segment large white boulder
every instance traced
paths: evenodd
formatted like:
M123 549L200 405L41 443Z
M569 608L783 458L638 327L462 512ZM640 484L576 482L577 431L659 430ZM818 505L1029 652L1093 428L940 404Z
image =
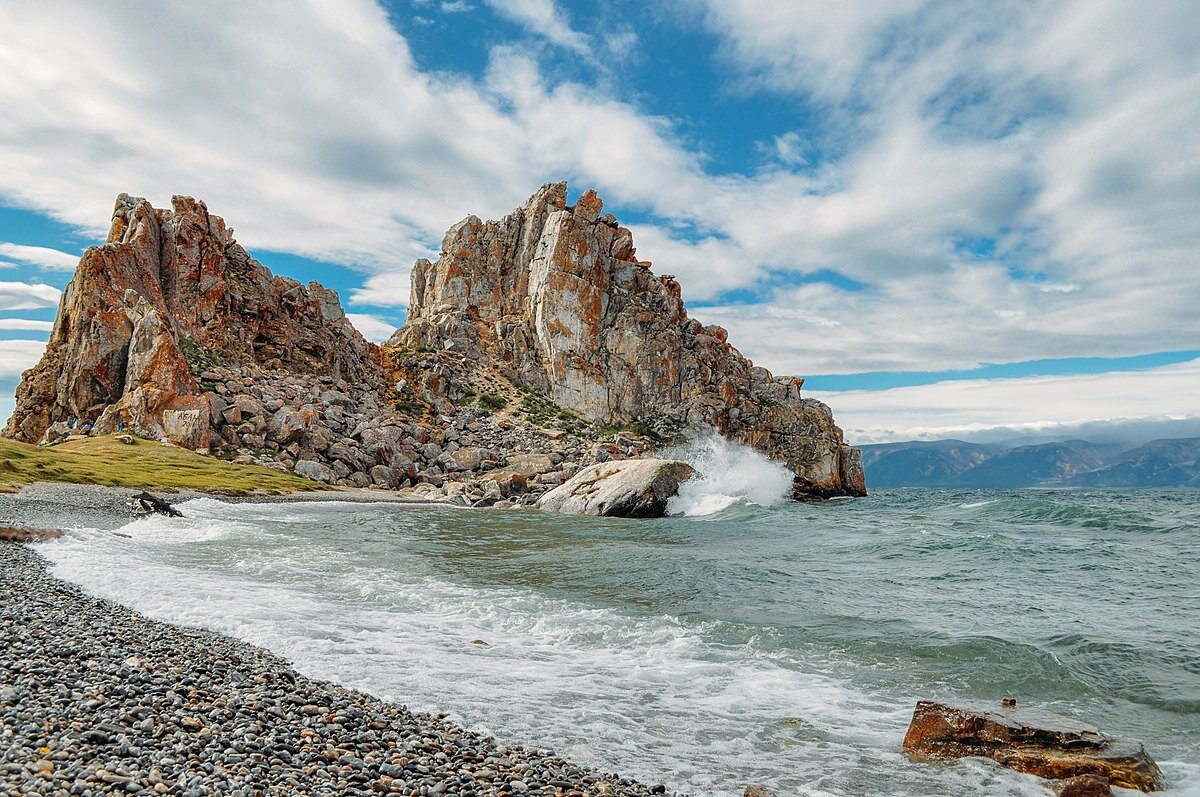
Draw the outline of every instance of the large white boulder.
M567 514L639 518L652 518L665 516L668 500L678 493L680 485L695 472L686 462L658 459L634 459L601 463L580 470L573 478L545 494L538 502L537 507L550 511Z

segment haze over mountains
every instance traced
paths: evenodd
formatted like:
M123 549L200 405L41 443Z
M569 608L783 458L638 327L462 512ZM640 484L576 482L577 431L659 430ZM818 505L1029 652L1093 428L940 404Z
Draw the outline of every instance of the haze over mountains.
M863 464L871 487L927 487L1005 489L1032 487L1127 488L1200 488L1200 437L1153 440L1135 447L1082 440L1071 440L1031 445L968 442L957 440L904 442L862 446Z

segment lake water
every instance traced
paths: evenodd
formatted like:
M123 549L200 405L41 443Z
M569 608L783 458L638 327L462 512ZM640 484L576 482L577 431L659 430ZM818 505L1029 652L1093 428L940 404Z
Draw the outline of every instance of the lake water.
M129 538L83 529L41 547L60 575L158 618L222 631L279 652L308 675L328 678L421 709L443 711L467 726L566 755L589 765L694 794L740 795L746 783L763 783L783 795L1046 795L1038 780L973 760L949 766L911 763L898 749L917 699L995 702L1006 696L1087 721L1113 734L1143 739L1171 781L1171 795L1200 795L1200 492L878 490L865 499L812 504L745 500L767 475L746 479L746 467L674 508L693 515L646 521L571 518L526 511L340 503L230 504L204 499L182 504L186 519L141 519L122 530Z

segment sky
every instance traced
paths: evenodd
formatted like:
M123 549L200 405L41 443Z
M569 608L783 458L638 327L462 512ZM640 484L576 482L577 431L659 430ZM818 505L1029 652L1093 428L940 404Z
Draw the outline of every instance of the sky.
M337 289L354 324L370 339L383 340L404 320L412 261L436 256L444 230L468 214L499 219L550 180L568 180L572 198L591 186L635 236L639 257L678 277L692 315L730 329L730 341L760 366L805 377L808 394L828 402L853 443L975 435L997 430L1075 431L1101 423L1187 425L1200 415L1200 20L1191 2L862 0L844 3L731 0L572 3L549 0L358 0L142 4L0 1L0 414L8 417L19 373L40 358L62 290L84 248L103 241L117 193L142 195L161 208L177 193L202 198L254 256L276 272Z

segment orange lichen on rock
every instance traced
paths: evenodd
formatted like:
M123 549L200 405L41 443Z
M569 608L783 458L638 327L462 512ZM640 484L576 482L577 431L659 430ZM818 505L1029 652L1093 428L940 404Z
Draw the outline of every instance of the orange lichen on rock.
M1116 739L1071 719L1031 709L1012 707L981 709L954 707L931 701L919 701L903 743L903 750L914 757L936 759L986 757L1016 771L1056 780L1086 775L1104 779L1113 785L1150 792L1165 788L1161 771L1140 742Z

